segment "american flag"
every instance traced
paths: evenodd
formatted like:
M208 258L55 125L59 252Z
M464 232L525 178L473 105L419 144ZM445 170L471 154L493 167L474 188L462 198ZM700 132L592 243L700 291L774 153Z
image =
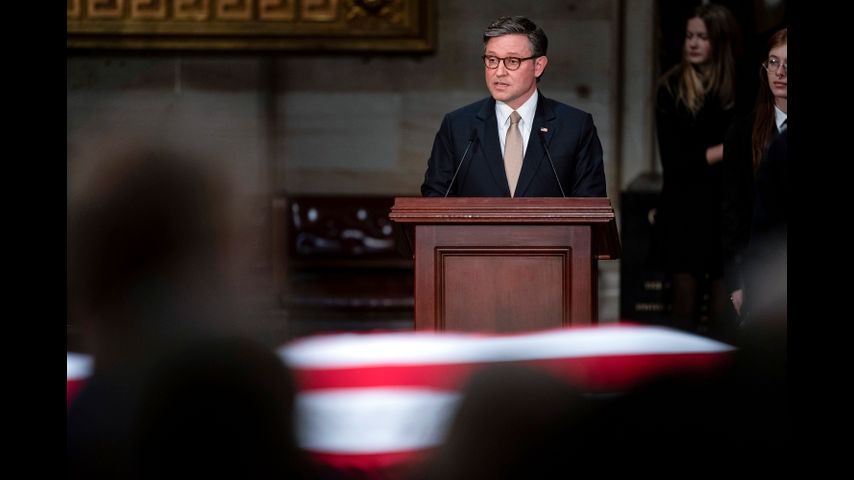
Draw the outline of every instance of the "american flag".
M716 369L734 353L734 347L700 336L664 327L626 324L576 327L516 334L495 334L444 332L337 333L306 337L281 346L276 352L295 374L298 390L296 407L297 437L301 447L313 457L330 468L377 472L422 458L440 445L461 399L461 390L474 372L488 365L512 362L545 369L590 393L618 393L656 376L674 373L706 372ZM69 404L91 371L93 359L83 354L67 353L67 400Z

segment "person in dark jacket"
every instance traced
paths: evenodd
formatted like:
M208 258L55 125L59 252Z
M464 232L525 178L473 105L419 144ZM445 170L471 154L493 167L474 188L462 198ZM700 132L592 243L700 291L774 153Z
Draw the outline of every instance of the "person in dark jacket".
M696 8L692 17L687 20L683 60L664 74L659 83L656 101L656 122L663 177L660 208L655 219L661 234L664 268L671 276L673 325L694 332L699 325L703 293L708 284L709 324L718 324L726 306L726 293L723 287L720 237L721 167L724 135L733 119L735 100L735 59L740 49L740 31L731 11L719 5L707 4Z
M766 151L778 134L786 129L787 123L787 29L782 29L773 35L769 42L768 57L759 69L762 80L755 107L749 116L739 119L727 133L724 150L723 173L724 177L722 207L722 243L725 265L725 280L734 311L741 320L746 314L745 304L750 293L745 293L744 266L746 253L751 241L751 231L754 221L764 222L762 218L754 218L754 201L756 193L757 175L766 156ZM775 209L783 206L779 204L771 207ZM779 211L773 211L773 215L780 215Z
M548 62L547 51L548 41L543 29L525 17L500 17L484 31L484 64L486 84L491 96L447 114L436 135L421 191L423 196L503 197L606 197L606 188L602 147L591 114L547 98L540 93L537 86Z

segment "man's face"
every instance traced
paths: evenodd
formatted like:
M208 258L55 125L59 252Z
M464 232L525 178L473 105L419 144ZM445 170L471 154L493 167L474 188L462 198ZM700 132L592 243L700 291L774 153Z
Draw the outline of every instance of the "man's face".
M494 69L485 67L485 77L487 86L494 100L506 102L511 108L516 109L522 105L533 93L536 89L536 80L543 72L547 63L547 57L543 56L534 59L522 61L518 69L514 70L508 70L503 62L499 62L498 67ZM526 35L522 34L511 34L489 39L486 45L485 55L503 58L509 57L526 58L531 56L532 50Z

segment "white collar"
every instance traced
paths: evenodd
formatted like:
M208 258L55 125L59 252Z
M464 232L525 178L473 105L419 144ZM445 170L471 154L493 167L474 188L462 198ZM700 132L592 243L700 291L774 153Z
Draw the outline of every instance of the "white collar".
M775 122L778 132L782 132L782 126L783 122L787 120L787 113L784 112L775 105Z
M521 117L525 125L529 128L533 123L533 119L535 114L538 97L538 92L536 88L532 95L516 110ZM509 117L513 110L509 105L501 101L496 101L496 119L499 126L507 125L509 121Z

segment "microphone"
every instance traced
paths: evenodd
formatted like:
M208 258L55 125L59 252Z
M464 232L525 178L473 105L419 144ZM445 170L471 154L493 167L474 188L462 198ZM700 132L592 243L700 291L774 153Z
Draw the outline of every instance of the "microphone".
M444 196L446 199L451 189L455 179L464 161L469 150L477 136L477 130L473 129L470 134L468 142L463 154L449 185Z
M557 173L552 159L548 148L545 141L544 134L548 132L548 129L544 127L539 130L539 137L542 145L545 151L552 170L560 190L564 199L566 196L563 189Z

